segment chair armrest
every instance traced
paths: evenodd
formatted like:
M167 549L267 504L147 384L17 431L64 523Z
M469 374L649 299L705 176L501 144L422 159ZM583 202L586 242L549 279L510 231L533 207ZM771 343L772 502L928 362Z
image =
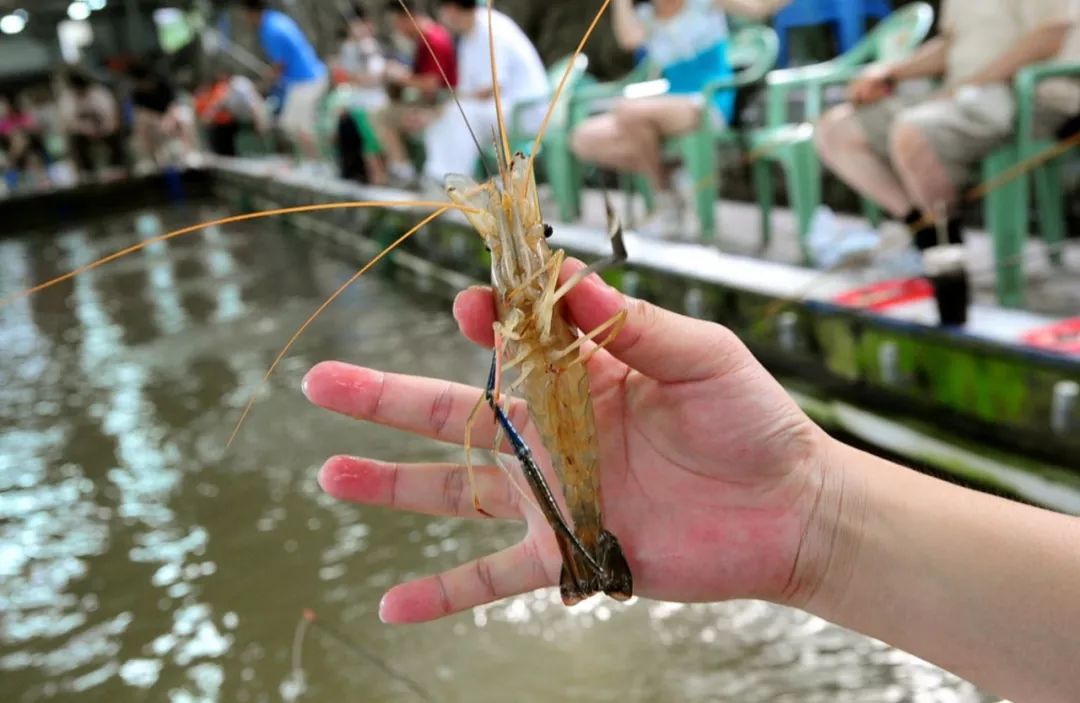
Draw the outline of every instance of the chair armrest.
M509 116L508 131L511 140L532 136L525 133L521 126L525 115L527 111L541 105L545 107L550 103L550 96L548 97L539 97L520 101L515 104ZM564 96L560 99L566 99L568 96Z
M1033 90L1040 81L1054 78L1067 77L1073 77L1080 78L1080 62L1049 62L1028 66L1020 70L1015 77L1015 82L1018 90Z
M806 88L806 109L805 120L812 121L820 117L823 105L823 91L828 86L848 83L864 71L865 65L848 65L832 61L805 67L772 71L766 78L767 84L766 125L777 126L790 122L788 111L788 103L792 90L799 88Z
M771 71L768 75L767 82L770 87L782 87L791 88L800 87L815 82L829 79L836 75L847 74L853 66L847 63L842 63L832 60L812 65Z
M1028 66L1020 70L1015 77L1014 82L1017 100L1017 138L1022 154L1030 150L1034 138L1033 131L1037 92L1040 83L1046 80L1071 77L1080 80L1080 62L1048 62Z

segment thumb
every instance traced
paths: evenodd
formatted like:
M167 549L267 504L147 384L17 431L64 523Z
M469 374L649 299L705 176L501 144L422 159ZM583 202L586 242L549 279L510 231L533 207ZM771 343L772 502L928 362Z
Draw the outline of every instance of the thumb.
M732 332L721 325L683 316L644 301L628 297L605 283L595 274L588 277L566 294L566 302L576 325L586 333L598 327L625 309L628 315L622 331L606 348L611 354L642 374L666 383L692 382L723 375L744 364L751 353ZM565 265L560 277L563 282L585 267L580 261L571 259Z

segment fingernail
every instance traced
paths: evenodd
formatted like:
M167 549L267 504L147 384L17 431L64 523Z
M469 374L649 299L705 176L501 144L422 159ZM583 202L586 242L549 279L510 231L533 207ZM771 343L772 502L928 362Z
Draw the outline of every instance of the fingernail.
M389 624L385 614L387 598L388 594L384 594L381 599L379 604L378 611L378 616L381 622L385 624Z
M301 391L304 396L310 400L309 389L309 379L312 373L313 369L307 372L304 376L301 382Z

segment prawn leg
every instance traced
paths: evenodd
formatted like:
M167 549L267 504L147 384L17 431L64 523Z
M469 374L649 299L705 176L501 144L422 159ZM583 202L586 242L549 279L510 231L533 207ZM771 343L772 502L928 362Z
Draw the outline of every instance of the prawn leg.
M467 475L475 511L485 517L494 518L492 514L482 508L475 482L475 471L472 458L472 431L480 411L486 403L490 405L489 396L499 398L499 391L496 385L485 390L472 409L465 424L463 445ZM493 445L493 453L495 462L503 471L517 492L525 502L530 504L543 514L543 511L532 496L525 492L515 479L512 471L503 460L500 450L504 437L504 429L499 425ZM495 350L493 360L494 379L498 379L497 367L499 352Z
M573 364L586 364L597 352L610 344L620 333L626 321L627 312L624 308L611 318L598 326L587 334L581 336L555 356L556 361L573 353L587 342L594 341L606 332L608 333L605 339L578 359Z
M570 550L577 550L588 565L598 574L603 575L605 571L569 526L559 507L555 497L529 447L497 401L494 393L497 367L497 356L495 354L485 391L485 399L495 415L496 420L514 452L523 473L535 497L539 502L538 507L555 533L556 538L565 563L575 563ZM576 575L580 579L586 579L587 575Z
M628 258L628 253L625 246L623 226L605 191L604 195L608 226L608 233L613 249L612 254L593 263L575 274L554 292L551 301L552 306L563 298L566 294L587 277L593 274L602 272L626 262Z

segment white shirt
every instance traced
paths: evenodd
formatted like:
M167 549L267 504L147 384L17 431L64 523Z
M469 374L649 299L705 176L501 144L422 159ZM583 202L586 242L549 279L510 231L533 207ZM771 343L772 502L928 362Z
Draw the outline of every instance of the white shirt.
M501 98L507 105L526 100L548 98L550 91L546 71L538 52L525 34L513 20L495 9L492 13L492 23L494 31L495 56ZM457 50L458 62L458 89L465 95L491 89L493 85L491 67L487 8L476 8L477 20L469 33L460 37Z

